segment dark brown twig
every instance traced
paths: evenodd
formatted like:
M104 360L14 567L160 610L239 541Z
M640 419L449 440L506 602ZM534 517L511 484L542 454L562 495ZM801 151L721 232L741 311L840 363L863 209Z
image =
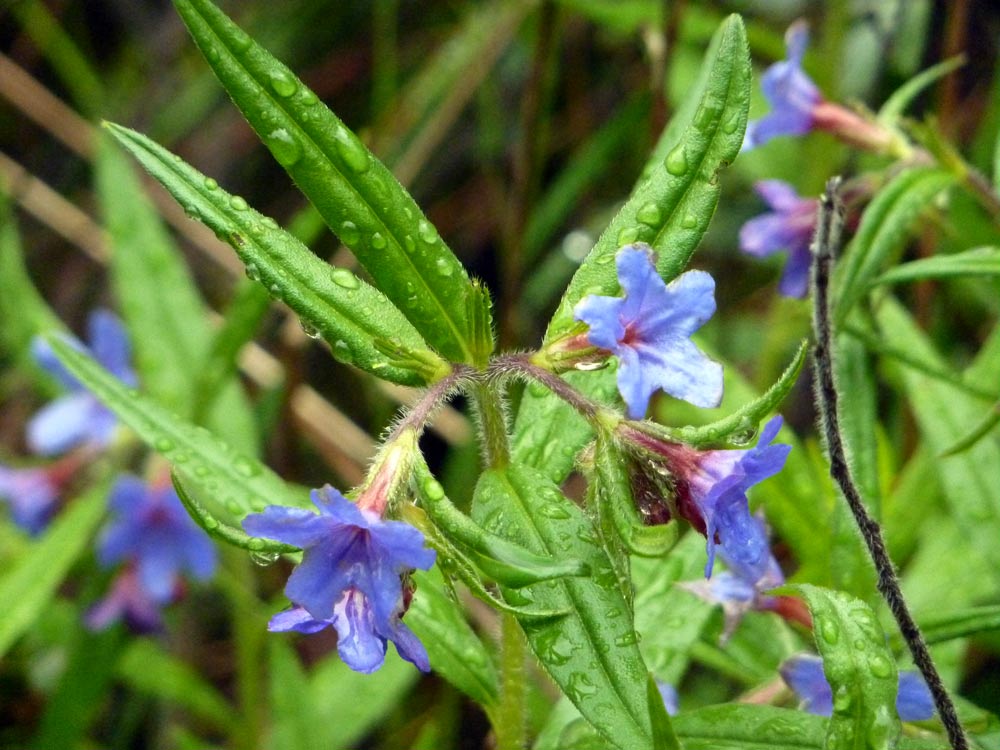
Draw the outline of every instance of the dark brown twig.
M845 497L866 544L877 572L877 587L890 609L915 662L929 688L953 750L968 750L969 745L959 721L955 707L945 688L918 627L911 614L900 589L899 580L888 552L878 523L869 516L853 478L846 456L839 426L838 397L834 376L832 328L829 307L829 283L835 255L839 248L843 221L843 207L838 191L841 178L835 177L828 181L819 205L817 226L812 247L814 256L813 261L814 328L816 340L814 351L815 388L821 423L830 457L830 472Z

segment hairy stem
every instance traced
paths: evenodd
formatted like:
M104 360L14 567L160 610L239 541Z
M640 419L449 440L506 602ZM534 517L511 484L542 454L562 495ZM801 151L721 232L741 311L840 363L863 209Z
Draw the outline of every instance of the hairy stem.
M945 688L918 627L911 614L901 591L898 577L888 552L878 523L869 516L851 472L845 453L839 422L838 394L834 377L832 327L829 306L829 284L835 254L839 250L844 208L838 193L840 178L833 178L828 182L820 203L816 232L813 243L813 277L815 346L814 351L816 393L819 406L821 426L824 433L830 458L830 473L845 497L866 544L877 572L877 587L890 609L915 662L930 690L953 750L967 750L970 746L959 722L955 707Z
M516 617L510 614L504 614L501 619L501 682L500 701L494 726L497 750L522 750L525 746L526 690L525 668L526 652L524 638Z

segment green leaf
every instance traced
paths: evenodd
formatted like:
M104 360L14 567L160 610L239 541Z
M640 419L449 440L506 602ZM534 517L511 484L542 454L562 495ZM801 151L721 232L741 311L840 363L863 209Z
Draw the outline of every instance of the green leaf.
M863 214L857 233L846 249L844 259L835 272L834 286L836 293L833 313L838 326L843 324L850 309L863 298L883 266L902 250L914 223L940 193L954 184L956 179L953 174L937 167L914 167L899 174L876 195Z
M109 138L101 138L95 163L97 191L109 236L111 250L110 269L112 282L128 331L137 371L144 388L159 402L214 429L242 450L257 450L257 430L251 409L236 381L230 376L219 382L219 398L212 410L196 413L193 384L203 367L210 346L211 332L206 316L206 310L183 257L171 238L131 166Z
M656 750L680 750L681 746L675 733L662 696L652 674L649 674L647 680L647 704L652 723L653 739L652 747Z
M1000 549L995 540L1000 525L1000 496L996 491L996 467L1000 465L1000 446L993 440L980 440L965 451L937 461L938 472L947 481L942 481L942 489L951 516L962 531L968 547L954 552L959 555L975 555L989 561L991 570L1000 574ZM940 455L968 435L970 428L978 423L989 404L986 400L973 397L960 388L911 368L902 368L903 385L911 408L915 414L921 437L933 453ZM899 303L888 297L877 307L877 315L882 334L891 348L911 353L919 360L940 368L949 367L929 340Z
M808 342L803 339L793 359L779 378L764 394L748 402L732 413L723 418L703 426L691 426L672 428L649 422L643 422L643 428L658 434L662 439L684 442L697 447L715 445L729 441L738 445L745 445L756 435L759 424L767 414L774 413L795 384L808 352Z
M919 623L922 635L928 644L935 644L988 632L1000 630L1000 605L991 605L987 606L974 607L923 618ZM892 639L897 645L902 646L901 636L894 635Z
M880 750L894 747L901 728L895 707L898 682L896 665L885 643L885 635L871 609L864 603L842 592L804 584L787 587L804 595L813 617L815 642L822 657L824 672L833 692L833 715L827 730L825 747L829 750Z
M923 91L937 81L965 64L966 60L964 55L956 55L926 69L907 81L891 94L878 112L878 119L884 123L891 124L899 118L914 99Z
M593 437L593 430L585 419L539 383L532 383L524 391L514 426L512 444L513 458L516 462L531 466L545 474L552 482L561 483L573 468L576 455ZM561 375L568 383L601 403L612 404L618 398L614 367L610 367L593 372L569 372Z
M500 584L515 588L557 577L587 575L590 570L579 560L541 556L484 529L456 508L444 492L443 488L431 474L423 460L419 458L413 468L414 480L421 506L443 534L463 552L472 555L477 567Z
M574 327L573 309L585 295L617 295L619 287L614 264L615 253L623 244L639 241L646 242L659 252L657 267L664 280L671 281L684 269L706 230L717 205L720 192L718 172L735 158L742 145L749 103L751 70L744 26L735 14L722 23L711 50L714 54L705 88L698 107L680 140L635 191L601 236L595 246L573 278L549 326L545 339L548 344Z
M882 519L877 442L877 408L876 385L868 353L863 344L849 335L841 334L835 339L836 355L834 362L838 386L841 393L851 395L840 400L839 408L841 433L851 460L852 473L866 505L876 520Z
M249 279L244 279L236 288L234 295L225 312L222 326L214 335L203 365L195 376L192 389L194 394L192 412L196 420L214 405L224 386L237 372L239 354L244 346L252 340L269 308L271 300L265 288Z
M10 353L19 358L30 362L29 350L32 338L44 331L64 330L64 326L37 291L28 274L16 221L6 196L0 190L0 286L4 290L0 297L0 320L4 321L0 329L0 340Z
M475 701L488 712L496 704L498 696L498 680L497 673L486 647L467 622L462 607L443 592L444 581L435 567L429 572L417 571L413 576L417 589L405 617L405 622L421 640L427 650L433 671Z
M235 450L208 431L184 421L146 396L125 386L86 355L53 336L49 341L55 353L67 368L99 399L148 444L167 459L188 483L199 486L208 495L215 498L228 513L238 519L250 512L259 511L271 504L307 507L307 500L303 494L286 485L278 476L258 461Z
M145 390L159 402L178 412L188 409L191 402L191 383L200 366L209 335L205 325L205 311L188 272L130 164L110 139L101 137L95 163L97 192L112 249L109 267L115 293L128 329L137 372Z
M151 640L136 639L122 655L117 667L118 675L133 689L165 700L171 704L186 709L199 718L210 723L217 729L227 733L233 732L240 722L239 716L222 695L189 665L163 650Z
M871 282L872 286L916 281L925 279L946 278L961 276L993 276L1000 275L1000 248L992 247L980 247L948 255L938 255L900 265L885 272Z
M0 619L0 656L6 653L11 646L39 617L76 560L90 549L93 534L104 516L108 486L103 481L72 502L56 518L45 532L11 568L5 571L0 579L0 610L4 614Z
M763 705L728 703L680 713L673 720L675 730L683 742L685 750L830 750L824 736L829 720L803 711ZM941 750L943 740L902 737L895 746L895 750ZM859 747L876 747L864 745L863 738Z
M516 591L501 589L509 603L569 612L562 618L546 620L520 620L529 644L543 666L588 721L615 747L627 749L651 746L652 740L645 687L647 670L639 652L630 609L618 587L616 572L599 544L592 527L580 509L562 495L549 478L525 465L513 464L503 469L490 469L481 476L473 501L473 518L489 530L535 552L558 558L572 557L584 560L593 572L588 578L568 578L537 584Z
M470 285L466 271L394 176L368 150L361 141L284 66L250 38L208 0L175 0L175 7L219 79L256 132L343 242L350 248L383 293L399 307L428 342L450 360L471 361L467 340L466 299Z
M106 127L175 198L190 215L197 217L231 245L246 265L248 274L266 286L271 294L281 299L300 315L303 321L327 340L337 360L351 363L386 380L406 384L422 384L431 379L427 373L446 373L447 365L431 352L420 335L398 310L378 291L344 268L332 268L272 220L251 209L242 198L228 194L214 182L171 153L135 131L108 123ZM382 350L386 343L406 357L412 357L422 366L418 369L397 366Z

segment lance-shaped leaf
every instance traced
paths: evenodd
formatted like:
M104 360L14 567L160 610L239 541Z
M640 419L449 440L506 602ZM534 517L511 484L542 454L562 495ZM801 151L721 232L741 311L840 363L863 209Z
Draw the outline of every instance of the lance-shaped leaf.
M851 308L865 296L870 286L886 263L902 250L916 220L933 201L935 197L955 183L956 177L952 173L936 167L916 167L902 172L877 194L865 211L856 235L845 251L844 260L835 272L835 289L834 314L837 324L843 324Z
M205 307L183 257L167 231L128 159L109 138L101 138L95 162L97 193L108 232L111 255L109 269L114 291L127 327L139 378L145 390L162 404L216 431L234 446L252 452L257 450L257 428L250 405L232 375L234 368L224 372L216 387L216 400L213 409L199 409L193 396L195 379L205 370L211 335Z
M490 469L481 476L473 500L473 518L490 531L542 555L583 559L591 568L591 577L558 579L517 590L501 589L507 601L523 606L567 611L566 615L555 620L520 621L532 651L562 690L611 746L627 749L653 746L646 692L647 669L639 652L629 606L618 587L617 574L583 512L565 497L548 478L528 466L512 464L503 469Z
M663 439L678 442L684 442L697 447L709 446L729 442L740 446L748 444L756 434L759 424L767 415L774 413L795 384L805 360L808 349L807 341L803 341L791 362L776 382L761 396L747 403L728 416L706 425L671 428L651 422L642 422L642 429Z
M128 388L88 356L57 337L49 337L49 341L55 353L71 373L147 443L174 465L176 471L183 475L187 482L198 486L237 519L272 504L307 507L308 497L285 484L279 477L257 460L235 450L208 431L183 420L138 391Z
M718 172L735 158L742 146L750 97L751 71L745 30L739 16L732 15L721 25L709 52L711 59L698 107L678 141L638 187L602 234L597 243L573 278L547 331L546 342L553 341L574 326L573 309L585 295L614 296L620 289L614 265L614 254L622 245L638 241L647 243L659 253L657 269L666 281L672 280L684 269L707 228L718 202L720 191Z
M441 485L431 474L421 457L414 465L414 479L421 505L429 517L449 540L470 557L473 561L488 577L504 586L516 588L558 577L588 575L590 570L582 560L562 557L558 558L539 555L484 529L453 505Z
M616 449L610 436L598 435L594 451L594 476L591 485L594 489L595 511L602 533L606 537L613 533L618 536L628 552L645 557L658 557L666 554L678 539L678 523L673 523L648 526L644 525L635 505L627 460L624 455Z
M261 282L272 295L286 302L302 319L305 326L323 336L330 345L335 357L392 382L414 385L423 384L447 372L447 364L431 351L415 328L385 296L347 269L331 267L275 222L249 207L242 197L231 195L178 157L141 134L118 125L106 124L107 128L175 198L193 218L197 218L233 247L247 268L248 276Z
M804 584L787 587L804 595L813 618L815 643L823 659L824 672L833 694L833 715L827 730L825 747L831 750L881 750L894 747L901 728L895 705L898 688L898 677L895 663L885 641L885 635L871 609L863 602L842 592Z
M339 119L281 63L251 39L209 0L175 0L174 4L208 63L256 132L341 240L351 249L383 293L397 305L432 346L451 360L472 361L467 339L466 298L469 291L468 274L402 186Z

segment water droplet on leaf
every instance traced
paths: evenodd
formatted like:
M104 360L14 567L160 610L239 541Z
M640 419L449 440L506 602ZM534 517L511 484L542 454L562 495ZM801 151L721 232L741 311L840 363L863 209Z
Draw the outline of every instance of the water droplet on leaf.
M380 232L376 232L371 235L370 241L371 247L376 250L382 250L387 246L387 242L384 236Z
M286 98L291 96L297 91L297 85L294 78L288 73L282 70L273 70L270 75L270 84L275 93L282 97Z
M668 172L675 176L681 176L688 170L688 164L685 149L683 144L679 144L669 152L665 160L665 166Z
M346 289L357 289L360 285L359 279L350 271L344 268L335 268L331 273L332 280L339 286Z
M235 196L231 196L229 203L233 210L242 212L248 209L248 205L245 199L237 195L233 195Z
M659 225L661 221L661 213L659 208L656 203L650 202L641 207L636 214L636 220L651 227L655 227Z
M370 156L363 144L351 133L344 129L339 129L336 134L336 150L341 158L350 170L358 174L366 173L370 166Z
M621 246L633 243L638 239L638 230L634 227L625 227L619 233L617 239L618 245Z
M267 139L267 144L278 162L286 167L292 166L299 161L302 155L302 147L298 140L293 137L286 129L280 128L270 133Z
M349 345L344 340L337 340L332 348L332 355L337 361L343 364L353 364L353 354Z
M213 191L218 189L218 183L214 178L208 177L204 181L204 186L206 190Z

